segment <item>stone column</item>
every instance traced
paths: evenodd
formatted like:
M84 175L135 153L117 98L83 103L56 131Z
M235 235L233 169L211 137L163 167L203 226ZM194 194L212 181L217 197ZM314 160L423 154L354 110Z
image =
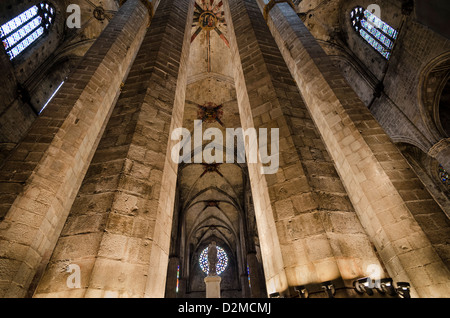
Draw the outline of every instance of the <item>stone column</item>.
M185 277L181 276L179 280L179 291L177 297L178 298L185 298L186 292L187 279Z
M165 0L160 2L124 85L122 91L103 135L48 266L35 295L39 297L55 296L74 297L164 297L169 254L170 236L175 194L177 166L171 159L170 153L174 143L169 139L171 131L182 124L187 74L186 70L189 47L190 27L192 23L193 2L182 0ZM69 264L79 264L81 272L81 289L70 289L65 284L68 274L60 270Z
M0 216L2 220L0 224L0 297L22 297L26 294L31 282L38 272L38 268L44 268L57 240L85 174L106 121L117 98L120 86L134 58L147 26L148 16L146 8L137 0L130 0L115 16L88 52L43 113L36 120L26 135L1 167L0 176Z
M304 103L296 85L270 32L256 2L252 0L225 0L225 13L228 17L229 35L237 94L242 128L279 128L279 168L276 174L261 174L261 164L248 163L249 172L267 290L269 294L278 292L287 296L294 295L293 286L325 282L341 277L349 282L356 277L366 275L366 265L379 263L368 238L358 219L317 129Z
M369 235L390 275L396 281L409 281L413 287L412 295L426 297L446 297L450 291L450 274L448 268L450 257L446 242L450 236L450 227L442 210L421 183L397 148L348 84L340 73L288 3L284 2L274 5L268 15L268 25L301 92L340 175L363 226ZM262 0L258 0L262 9L265 4ZM429 222L438 218L439 222Z
M251 297L251 293L249 285L248 276L247 272L240 274L239 278L241 286L242 286L242 298L249 298Z
M264 293L264 289L262 284L264 281L264 277L261 275L260 264L256 256L256 253L247 253L247 262L249 269L251 287L250 288L251 298L263 298L268 296ZM247 283L248 286L248 280Z

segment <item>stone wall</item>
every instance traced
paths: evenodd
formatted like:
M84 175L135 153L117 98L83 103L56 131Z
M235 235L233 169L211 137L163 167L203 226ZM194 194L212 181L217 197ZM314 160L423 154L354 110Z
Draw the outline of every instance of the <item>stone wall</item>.
M344 286L356 277L364 274L368 263L380 264L356 215L325 146L284 60L255 1L230 0L228 8L234 30L230 35L241 124L243 129L279 127L279 142L280 166L276 174L261 175L260 164L249 164L249 171L261 248L268 293L279 292L290 296L294 293L293 287L298 285L319 284L327 281L344 280ZM350 234L353 240L348 240Z

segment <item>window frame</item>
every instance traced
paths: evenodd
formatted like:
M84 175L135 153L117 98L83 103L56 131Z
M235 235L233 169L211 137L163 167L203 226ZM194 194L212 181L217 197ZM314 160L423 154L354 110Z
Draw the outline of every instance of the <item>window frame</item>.
M398 36L398 31L369 11L361 6L356 6L350 13L350 22L352 27L366 43L368 43L373 49L387 60L390 59L395 42Z
M22 55L29 48L36 43L42 38L47 35L54 24L56 16L56 9L49 1L44 1L32 6L15 17L1 25L0 26L0 39L2 42L4 49L10 60L13 60Z

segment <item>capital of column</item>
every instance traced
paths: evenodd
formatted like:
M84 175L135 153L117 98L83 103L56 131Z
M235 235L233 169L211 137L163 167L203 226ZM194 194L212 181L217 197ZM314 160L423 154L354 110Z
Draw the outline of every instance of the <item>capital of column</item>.
M447 139L442 139L432 146L428 151L428 155L434 158L441 152L445 149L449 148L450 146L450 138L445 138Z
M263 10L263 14L266 21L267 21L270 10L277 4L280 3L288 3L294 10L295 12L295 6L292 0L270 0L265 6Z
M149 19L148 26L150 26L150 23L154 15L154 8L151 0L140 0L146 7L148 11L149 15ZM120 0L119 4L120 8L127 0Z

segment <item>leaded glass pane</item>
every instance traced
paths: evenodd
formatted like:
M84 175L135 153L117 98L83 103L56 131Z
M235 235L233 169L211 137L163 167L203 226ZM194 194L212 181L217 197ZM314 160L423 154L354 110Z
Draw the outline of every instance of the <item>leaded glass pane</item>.
M441 182L446 185L450 185L449 175L447 171L446 171L442 165L439 165L438 168L438 174Z
M390 57L392 48L393 48L395 39L397 38L398 32L375 15L361 7L357 7L351 11L350 16L353 28L360 34L362 38L388 60Z
M216 271L217 275L220 275L226 268L228 264L228 257L224 249L219 246L217 246L217 252L218 260L216 266ZM206 247L201 253L199 259L200 268L208 275L209 274L208 253L208 247Z
M2 41L4 47L11 60L13 59L21 53L41 36L44 34L45 30L49 29L54 20L54 8L46 2L43 2L38 5L35 5L11 20L0 26L0 38Z

